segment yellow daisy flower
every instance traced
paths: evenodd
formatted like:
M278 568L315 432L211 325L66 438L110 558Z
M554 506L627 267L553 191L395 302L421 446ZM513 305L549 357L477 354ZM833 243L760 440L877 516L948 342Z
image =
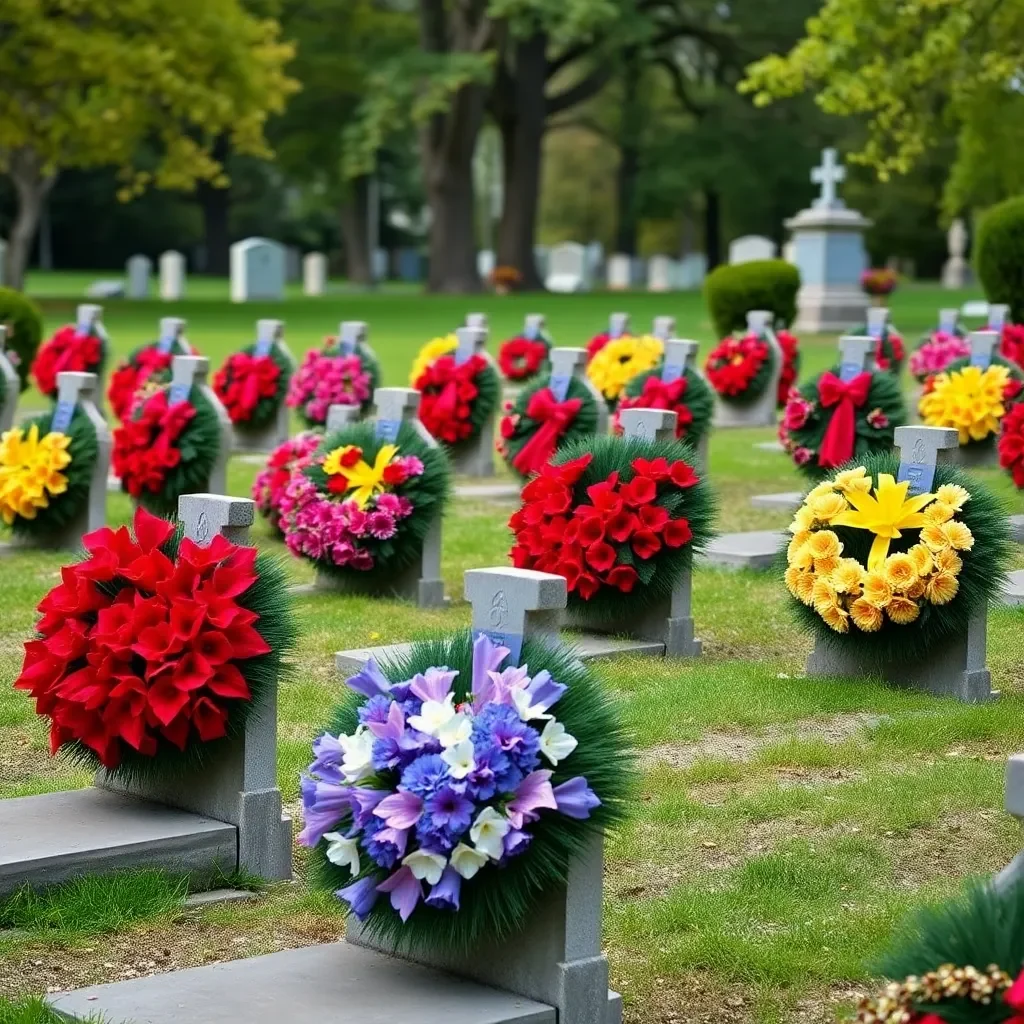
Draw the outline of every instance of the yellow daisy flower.
M808 606L813 605L813 591L815 579L814 575L809 572L802 572L796 582L796 596L802 603Z
M973 534L965 524L958 521L953 521L942 524L941 529L950 546L957 550L970 550L974 544Z
M838 558L821 558L813 560L813 565L815 573L828 576L833 573L838 566L840 561Z
M799 598L799 579L804 574L802 570L795 566L791 565L786 570L784 576L784 581L788 589L793 596Z
M838 558L842 552L842 545L838 537L832 530L822 530L813 534L807 544L811 555L816 559Z
M789 533L798 534L809 532L814 525L815 521L814 515L808 506L804 505L796 513L793 521L789 528Z
M971 499L968 491L960 485L952 484L946 484L939 487L935 493L937 500L951 506L956 510L960 510L967 501Z
M923 514L926 520L929 525L939 525L953 518L956 510L951 506L941 501L937 500L925 509Z
M818 610L821 617L830 628L839 633L847 633L849 630L849 614L838 605L834 605L822 610Z
M825 609L838 605L838 596L835 588L827 577L820 576L815 579L812 594L815 609L820 613Z
M935 565L940 571L950 573L957 576L961 570L963 565L962 560L951 548L946 548L937 552L934 556Z
M844 558L839 560L837 567L833 570L831 578L837 592L851 594L855 596L860 594L865 573L864 568L853 558Z
M880 630L884 622L884 613L879 609L862 598L853 602L850 607L850 615L855 626L863 632L874 632Z
M810 569L813 564L813 557L806 543L812 534L806 532L793 537L787 549L787 557L789 564L803 570Z
M930 525L925 527L921 530L920 539L933 553L940 552L950 547L949 540L944 531L942 525Z
M831 491L817 496L808 495L807 504L818 521L826 523L830 523L841 514L847 511L849 507L845 498L841 495Z
M915 570L919 576L924 576L931 572L934 565L934 560L930 551L926 545L919 543L909 549L907 554L913 562Z
M906 590L919 578L913 560L906 554L899 553L888 556L884 564L884 572L886 580L894 590Z

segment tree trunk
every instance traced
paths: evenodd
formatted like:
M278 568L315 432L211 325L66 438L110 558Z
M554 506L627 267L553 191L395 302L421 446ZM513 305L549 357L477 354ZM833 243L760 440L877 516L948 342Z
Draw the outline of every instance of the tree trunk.
M502 138L504 190L501 218L498 231L497 264L514 267L522 274L521 288L532 291L544 288L536 267L534 252L536 223L539 203L543 139L546 115L545 87L547 74L547 35L539 32L516 43L513 57L515 64L512 74L500 84L507 91L499 105L500 113L498 119Z
M197 197L202 211L204 230L204 242L206 253L205 273L226 277L230 272L230 240L229 225L230 203L230 187L218 188L204 181L197 185ZM230 145L226 136L220 136L214 143L212 156L225 167L230 154Z
M347 195L340 208L339 215L341 234L344 246L347 278L352 282L364 285L371 284L372 255L369 250L369 206L370 192L368 176L361 176L349 182Z
M705 206L704 211L705 245L708 270L714 269L722 262L721 241L721 223L720 198L718 192L711 188L705 188Z
M45 201L56 180L56 174L44 174L42 160L30 149L19 149L10 154L8 171L14 185L17 199L16 215L10 230L4 265L3 284L16 290L23 290L27 265Z
M640 139L642 134L644 113L639 95L641 68L638 53L631 51L625 56L625 69L623 79L623 99L619 138L620 160L617 175L616 199L617 211L616 251L632 256L637 254L638 222L638 188L640 172Z

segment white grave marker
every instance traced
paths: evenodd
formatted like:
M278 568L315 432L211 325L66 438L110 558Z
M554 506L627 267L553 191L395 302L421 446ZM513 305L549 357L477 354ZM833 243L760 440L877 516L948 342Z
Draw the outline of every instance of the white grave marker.
M186 269L186 262L183 254L173 250L163 252L159 258L160 298L165 301L179 301L184 297L185 291Z
M743 236L732 241L729 247L729 264L740 264L749 262L774 259L777 253L776 243L764 236Z
M606 272L606 282L609 290L620 291L628 290L631 285L631 258L627 254L615 253L608 258Z
M575 242L565 242L552 248L549 257L549 265L546 286L549 291L566 293L589 290L590 284L588 274L587 253L584 246Z
M303 292L307 297L318 297L323 295L326 289L328 265L326 255L320 252L310 252L303 257L302 264Z
M747 332L753 334L767 342L771 351L772 366L769 378L761 394L751 401L728 401L716 392L714 426L719 427L737 427L774 426L777 418L777 398L778 386L783 367L784 355L772 328L773 314L764 310L747 312Z
M7 357L5 348L7 327L0 325L0 376L3 386L3 393L0 399L0 433L10 429L13 424L20 391L20 379L17 372Z
M126 298L133 300L141 300L148 299L150 287L150 278L152 271L152 261L145 255L137 254L129 258L126 264L127 283Z
M261 428L248 428L242 425L234 425L233 451L248 453L272 451L289 438L290 430L290 410L282 398L274 420ZM295 372L296 362L284 339L284 322L277 319L259 319L256 323L256 339L254 350L255 356L269 356L275 348L288 364L289 374Z
M671 291L675 286L676 262L666 255L655 255L649 261L647 271L647 291L652 292L664 292Z
M226 492L226 470L234 438L233 425L227 412L214 391L208 385L209 362L205 357L180 355L172 359L172 379L168 397L169 405L188 399L193 387L197 388L200 393L214 409L220 426L218 451L210 475L206 493L222 495Z
M257 300L282 300L284 295L285 275L285 249L278 242L261 238L250 238L233 244L230 248L230 264L231 298L233 302L243 302Z

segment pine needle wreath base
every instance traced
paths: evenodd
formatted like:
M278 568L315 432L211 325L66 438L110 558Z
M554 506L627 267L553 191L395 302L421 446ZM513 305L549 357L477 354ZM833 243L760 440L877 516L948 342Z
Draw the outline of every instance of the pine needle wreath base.
M947 605L936 605L924 601L918 619L907 625L898 625L886 619L878 632L866 632L853 628L845 635L831 629L814 609L786 593L800 626L828 649L880 666L924 660L935 650L963 635L970 620L1003 590L1012 554L1012 548L1006 511L996 494L954 465L940 465L936 469L932 492L947 483L964 487L971 496L956 516L973 533L974 543L970 550L957 552L963 561L957 594ZM830 526L843 545L842 556L855 558L865 567L875 534L868 530L839 526ZM879 473L897 475L900 458L896 452L870 454L853 460L829 475L830 479L842 471L863 466L876 485ZM901 537L890 542L889 554L905 552L919 541L920 529L903 529ZM780 577L788 564L786 550L782 550L777 564Z
M233 423L234 429L241 434L261 431L273 423L285 399L293 370L292 362L287 358L279 345L275 343L268 354L278 368L279 373L276 392L273 396L262 398L257 402L252 414L247 421ZM256 347L254 343L241 351L251 356L256 356Z
M502 438L502 455L509 467L522 479L526 479L529 474L523 474L514 464L514 460L541 427L541 423L527 416L526 411L534 394L550 386L551 376L547 373L523 389L517 397L510 414L518 419L514 435ZM570 377L566 398L579 400L583 403L575 417L556 443L556 453L563 446L596 434L600 415L598 404L589 388L577 376Z
M583 776L602 801L585 821L554 814L544 815L528 827L533 837L527 852L508 861L502 871L487 865L472 879L462 883L461 910L451 913L421 903L404 925L385 899L379 899L362 926L374 940L402 951L430 949L449 954L470 952L480 944L508 940L523 930L547 896L566 884L571 858L585 851L592 840L624 820L632 779L625 754L629 745L610 697L590 670L579 661L572 649L531 638L524 642L520 664L529 665L532 675L545 668L568 689L557 705L557 719L578 742L576 750L556 767L550 782L554 787L576 776ZM468 631L416 643L406 656L391 660L379 666L391 682L403 681L436 665L459 670L454 686L456 706L468 697L472 681L472 641ZM310 854L313 886L333 892L355 880L351 874L326 860L324 840ZM358 724L357 711L366 698L350 692L334 710L327 727L331 735L351 734ZM388 874L364 869L359 878Z
M309 559L318 572L345 589L375 591L412 566L421 555L426 537L436 519L442 515L451 491L450 463L443 450L427 444L411 424L402 422L396 441L400 456L416 456L424 465L424 474L406 481L397 493L413 502L413 512L399 524L397 533L392 539L374 542L374 567L368 570L359 570L325 561ZM340 447L354 445L362 448L364 460L372 466L380 448L389 442L376 437L374 423L367 422L350 425L325 437L314 456L314 463L301 470L316 486L323 500L328 500L327 475L316 459Z
M11 526L12 534L41 547L59 538L88 505L91 479L99 452L96 430L89 418L77 406L66 434L71 438L68 450L72 460L62 472L67 479L67 489L63 494L51 497L47 507L38 509L34 520L17 516ZM25 421L23 426L26 431L34 425L38 427L41 436L49 432L53 413L45 413Z
M687 367L684 374L687 384L683 397L683 403L689 410L692 416L692 421L684 427L684 433L679 437L696 446L711 428L714 411L714 391L700 373L692 367ZM628 383L624 392L625 398L636 398L642 394L647 381L652 378L660 378L664 367L664 360L653 369L635 376Z

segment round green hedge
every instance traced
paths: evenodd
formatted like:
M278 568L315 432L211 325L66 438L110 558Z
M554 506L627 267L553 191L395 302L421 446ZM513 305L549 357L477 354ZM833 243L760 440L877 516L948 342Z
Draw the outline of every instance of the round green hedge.
M1024 320L1024 197L1015 197L991 207L979 220L974 245L974 261L975 269L990 302L1007 304L1010 308L1010 321L1017 322Z
M800 275L796 267L784 260L775 259L721 266L712 271L705 280L704 295L710 316L720 338L746 328L746 314L753 310L772 311L774 323L788 328L797 316L796 298L800 285Z
M42 340L43 322L40 310L32 301L14 289L0 287L0 324L7 328L5 348L10 356L16 356L12 361L19 376L21 392L27 389L30 369Z

